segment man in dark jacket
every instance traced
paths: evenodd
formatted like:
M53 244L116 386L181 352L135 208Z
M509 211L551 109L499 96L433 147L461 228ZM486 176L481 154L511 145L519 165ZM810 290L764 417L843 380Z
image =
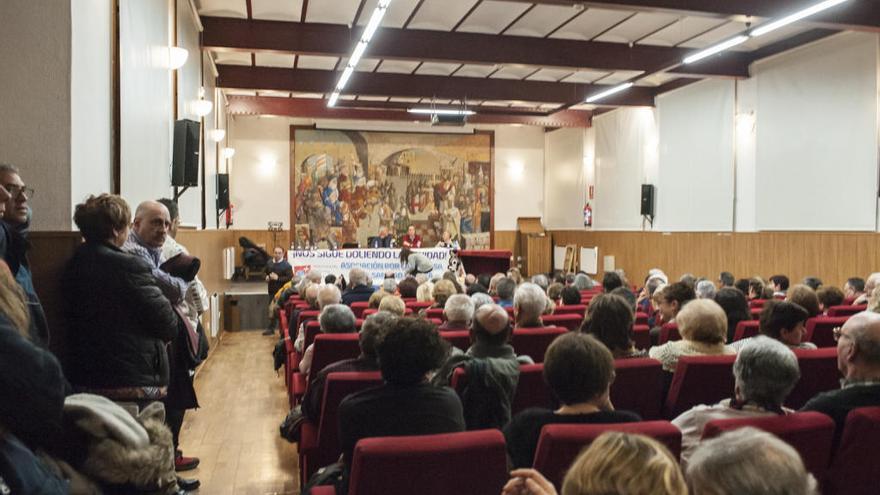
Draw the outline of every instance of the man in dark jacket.
M349 276L349 289L344 292L341 299L342 303L349 306L354 302L359 302L368 301L370 297L375 290L375 288L367 284L367 274L363 269L357 267L350 269Z
M34 190L24 184L16 167L8 164L0 164L0 184L3 190L0 194L0 200L5 203L0 224L0 255L7 264L26 295L31 318L29 333L32 342L47 349L49 342L49 332L43 308L34 288L31 270L27 256L27 251L30 245L27 239L31 217L31 211L27 201L34 195Z

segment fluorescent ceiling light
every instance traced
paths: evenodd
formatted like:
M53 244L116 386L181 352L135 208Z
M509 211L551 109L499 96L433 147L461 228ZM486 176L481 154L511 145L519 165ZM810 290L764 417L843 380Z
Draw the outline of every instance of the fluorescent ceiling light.
M777 20L762 25L752 30L749 34L753 37L761 36L777 29L835 6L848 1L846 0L826 0L812 6Z
M477 112L470 110L442 109L421 108L410 108L407 112L415 114L448 115L475 115Z
M379 27L391 1L392 0L379 0L364 30L360 39L354 49L342 74L335 87L335 89L327 103L328 107L333 107L336 103L341 92L345 87L353 72L367 48L368 44Z
M627 82L611 88L591 96L586 99L586 103L592 103L606 97L617 93L625 90L633 86L633 82Z
M743 43L749 39L749 37L745 35L740 35L723 42L700 51L687 57L683 61L684 64L688 64L693 63Z

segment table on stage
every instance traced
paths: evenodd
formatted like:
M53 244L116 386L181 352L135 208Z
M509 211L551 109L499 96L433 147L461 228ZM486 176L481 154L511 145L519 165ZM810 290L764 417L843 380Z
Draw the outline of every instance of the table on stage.
M458 252L458 256L462 263L468 273L479 274L488 273L486 274L505 273L509 270L512 255L511 251L505 250L462 250Z

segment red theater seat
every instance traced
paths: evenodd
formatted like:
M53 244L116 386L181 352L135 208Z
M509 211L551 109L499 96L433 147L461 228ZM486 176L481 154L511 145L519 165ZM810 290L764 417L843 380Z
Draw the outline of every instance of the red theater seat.
M825 495L872 495L877 493L880 486L880 458L877 454L877 447L880 443L880 407L865 407L854 409L848 414L839 445L823 490Z
M516 414L525 409L533 407L551 408L555 408L555 405L552 393L543 378L543 364L520 365L520 375L516 390L512 404L512 414Z
M637 412L644 420L661 419L661 409L663 398L663 376L662 366L659 361L648 358L615 359L615 368L616 376L611 388L611 401L616 410L625 410Z
M470 346L470 336L468 331L441 331L439 333L442 338L447 341L453 346L465 352Z
M668 421L647 421L645 422L605 424L550 424L543 427L537 444L533 468L545 475L557 488L561 488L562 482L569 467L583 449L589 445L604 432L613 431L644 435L654 438L667 447L676 459L680 456L682 436L680 430Z
M699 404L714 404L723 399L732 397L734 390L734 380L732 368L736 355L720 355L718 356L683 356L679 358L665 403L664 410L664 416L669 419L673 419L683 412Z
M832 306L828 308L827 316L833 317L846 316L850 316L858 313L867 310L867 305L860 305L856 306L850 305L839 305L837 306Z
M583 315L571 314L565 314L557 315L550 315L542 316L543 323L547 326L552 326L563 327L573 331L578 329L583 321L584 317Z
M582 318L586 315L587 305L579 304L581 305L560 305L556 307L553 314L555 315L570 314L578 315Z
M801 377L785 402L786 406L795 410L799 409L810 399L819 393L840 388L840 373L838 369L836 347L829 347L816 350L795 350L800 368Z
M410 308L414 313L417 313L423 309L429 308L433 303L432 301L413 301L406 303L406 307Z
M755 427L773 434L786 442L796 449L804 462L806 468L819 480L823 479L829 465L834 431L834 422L829 416L816 412L800 412L787 415L779 415L748 418L725 419L709 421L704 427L702 439L714 438L724 432L748 426Z
M633 326L633 339L636 349L649 349L651 346L650 329L647 325L637 324Z
M365 318L370 315L376 313L380 310L373 308L366 308L362 313L362 317ZM409 307L405 307L405 311L404 315L407 316L412 316L413 314L413 309Z
M743 320L737 324L733 338L733 341L736 341L756 336L759 332L759 321L755 320Z
M638 325L648 325L649 316L647 313L641 312L636 312L635 317L635 324Z
M807 320L806 325L806 334L803 341L813 342L819 347L837 347L833 337L833 329L842 325L848 320L849 316L840 316L836 317L824 316L817 316Z
M752 309L756 308L761 309L763 308L767 301L766 299L754 299L749 301L749 308Z
M419 436L367 438L359 441L354 449L348 495L470 495L499 494L508 479L505 439L499 430L479 430L467 432Z
M356 318L364 318L363 312L369 308L369 301L359 301L357 302L352 302L350 307Z
M511 342L517 355L527 355L536 363L543 362L545 353L547 348L554 339L560 335L567 333L566 328L550 327L540 327L536 328L517 328L513 330L513 334Z
M350 333L348 334L318 334L315 338L311 369L308 376L296 370L293 375L292 379L294 402L298 402L305 392L309 382L315 375L319 371L329 364L343 360L356 358L360 353L358 333Z
M441 321L446 321L446 318L442 308L428 308L425 314L426 318L435 318L443 320Z
M663 324L658 339L658 346L667 343L665 342L681 340L681 337L677 323L674 321Z

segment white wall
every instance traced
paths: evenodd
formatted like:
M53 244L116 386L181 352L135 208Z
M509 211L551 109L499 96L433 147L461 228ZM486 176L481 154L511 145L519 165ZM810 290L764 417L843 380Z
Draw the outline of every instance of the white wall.
M80 0L71 11L71 156L70 199L72 207L83 201L88 195L112 192L112 63L111 59L112 43L111 25L112 21L112 6L110 0ZM69 224L73 226L71 217Z
M192 10L187 1L178 1L177 6L177 45L188 50L189 56L184 66L176 71L177 83L177 118L199 121L206 127L213 122L213 111L203 121L192 111L192 103L199 99L199 89L201 85L201 52L199 44L199 31L194 18ZM199 186L191 187L179 198L178 202L182 224L201 227L202 186L200 173ZM214 94L206 90L205 99L212 100ZM209 72L205 77L213 79L213 75Z
M757 230L756 215L756 131L757 99L757 81L754 77L737 82L736 87L735 144L735 199L734 203L735 217L734 231L751 232Z
M520 217L542 217L544 212L544 185L545 181L544 140L544 128L529 126L518 127L501 125L488 128L495 131L495 151L494 176L495 184L494 207L494 222L495 230L516 230L516 220ZM545 216L544 223L546 229L548 220Z
M71 77L71 3L52 0L2 0L0 5L0 108L0 162L12 163L20 168L23 180L37 191L31 202L34 213L33 230L70 230L71 226Z
M545 199L544 220L545 227L549 229L583 229L583 210L586 196L587 180L585 169L585 136L584 129L573 128L556 130L545 134L545 166L544 195Z

